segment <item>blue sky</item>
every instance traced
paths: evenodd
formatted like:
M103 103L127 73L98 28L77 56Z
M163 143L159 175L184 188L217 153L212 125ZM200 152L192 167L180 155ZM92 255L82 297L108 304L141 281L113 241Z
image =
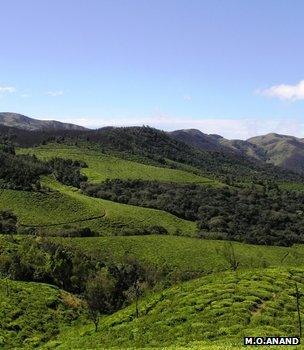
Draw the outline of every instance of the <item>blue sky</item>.
M0 111L18 112L35 118L68 121L91 127L107 125L149 125L168 130L194 127L208 133L218 133L231 138L244 138L272 131L304 137L304 82L304 49L304 24L303 20L304 2L295 0L221 0L69 0L12 0L0 1L1 23L0 46Z

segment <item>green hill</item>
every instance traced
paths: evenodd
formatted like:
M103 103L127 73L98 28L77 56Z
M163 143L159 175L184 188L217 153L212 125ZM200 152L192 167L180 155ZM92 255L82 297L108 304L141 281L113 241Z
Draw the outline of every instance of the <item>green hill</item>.
M90 182L101 182L107 179L137 179L187 183L196 183L206 185L219 186L223 185L218 181L181 170L167 168L148 165L123 159L117 157L102 153L93 149L61 145L51 144L49 145L31 148L18 149L18 154L29 154L36 155L39 159L48 160L54 157L58 157L68 159L84 161L89 167L82 169L83 174L87 176Z
M70 329L60 335L57 341L51 342L43 348L50 349L95 349L126 348L169 348L176 349L180 347L201 349L216 348L224 349L229 347L242 348L243 336L250 336L299 335L299 329L295 291L295 282L302 291L304 287L304 269L293 269L273 268L275 269L254 270L239 272L229 272L212 275L181 284L150 296L141 301L139 305L139 318L136 318L135 309L133 305L112 315L102 318L99 331L95 333L91 325ZM300 308L304 308L304 299L300 300Z

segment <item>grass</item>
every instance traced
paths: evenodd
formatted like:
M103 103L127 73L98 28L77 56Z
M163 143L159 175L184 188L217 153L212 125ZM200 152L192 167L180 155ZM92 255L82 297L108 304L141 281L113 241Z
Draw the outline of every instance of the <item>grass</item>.
M301 291L304 291L304 269L271 268L238 272L226 272L212 275L178 285L145 298L139 302L140 314L136 319L135 306L132 305L110 316L102 317L99 331L95 333L92 324L71 328L59 335L58 339L47 344L43 349L106 349L149 348L176 349L180 348L207 349L219 349L242 348L243 336L294 336L299 334L299 330L295 292L295 281ZM304 309L304 298L300 302L300 309Z
M168 269L172 279L189 279L192 275L196 276L206 274L210 274L232 268L230 262L225 256L231 244L224 241L205 240L183 237L170 236L148 235L150 236L108 237L74 238L54 238L65 245L79 248L87 254L95 256L99 254L102 259L110 258L120 262L123 258L126 252L129 254L162 270ZM292 247L262 246L252 245L233 242L232 245L236 258L239 263L238 269L246 269L282 266L289 267L304 266L304 245L296 245Z
M171 214L162 211L117 203L97 198L88 197L82 194L75 188L63 185L50 178L45 178L43 181L44 186L50 187L52 191L43 193L37 192L6 190L2 193L0 200L0 209L11 209L18 217L21 224L27 226L46 226L48 230L55 231L62 228L70 223L76 225L75 221L78 221L77 225L81 227L89 227L100 235L112 235L121 234L121 230L143 229L150 226L160 225L166 228L170 234L175 234L177 229L183 234L191 236L195 235L196 229L196 223L180 219ZM46 229L41 227L41 230Z
M69 146L53 144L32 148L27 148L19 149L17 153L28 154L33 154L43 160L48 160L55 157L67 158L87 162L88 168L81 169L83 173L88 176L89 182L94 183L102 182L108 179L133 179L154 180L166 182L191 183L221 187L222 185L219 181L194 174L186 171L148 165L115 157L111 155L104 154L100 151L86 148L79 148L75 146Z
M62 328L74 325L77 321L81 313L82 308L79 300L75 297L52 286L44 284L6 280L2 279L0 282L0 349L21 349L19 348L31 349L35 348L54 337L59 333Z

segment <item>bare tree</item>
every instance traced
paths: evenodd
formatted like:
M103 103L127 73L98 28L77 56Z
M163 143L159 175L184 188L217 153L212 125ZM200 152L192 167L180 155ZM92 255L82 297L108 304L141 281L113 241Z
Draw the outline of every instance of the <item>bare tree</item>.
M300 299L302 295L299 291L297 282L295 282L295 291L296 303L297 309L298 321L299 333L299 337L301 337L302 333L301 315L300 310Z
M239 265L239 261L236 255L234 247L232 243L230 242L226 243L225 243L222 249L222 251L224 258L230 266L231 270L236 271Z
M137 319L139 316L139 299L142 294L143 294L143 290L144 284L142 283L137 279L133 284L128 290L126 293L127 298L131 301L135 301L136 315Z

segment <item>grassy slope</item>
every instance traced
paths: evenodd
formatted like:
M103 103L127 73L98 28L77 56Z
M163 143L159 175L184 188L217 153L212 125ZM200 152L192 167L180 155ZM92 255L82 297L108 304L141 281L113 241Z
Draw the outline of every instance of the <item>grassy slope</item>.
M304 269L297 269L271 268L273 269L254 270L239 272L228 272L212 275L178 285L159 293L149 296L140 302L140 317L136 319L134 305L102 319L99 332L95 333L92 325L71 328L61 335L57 341L50 342L45 348L52 349L56 344L56 349L108 349L114 347L121 349L131 347L154 347L175 349L182 347L200 349L223 349L233 347L242 348L243 336L249 336L298 335L298 323L295 293L295 280L299 287L300 291L304 291ZM300 303L303 311L304 303L303 297Z
M192 222L180 219L171 214L157 210L121 204L96 198L93 198L83 195L74 188L62 185L55 181L48 178L44 180L44 184L52 188L56 192L43 193L20 191L5 190L0 199L0 209L5 208L12 209L18 216L22 224L27 225L46 225L62 223L68 223L77 220L88 219L94 217L103 216L97 219L80 222L79 225L85 227L89 227L97 231L101 235L119 234L122 228L142 228L155 225L161 225L167 229L169 233L175 234L177 227L184 235L194 235L196 230L196 224ZM57 226L52 228L54 230L61 227Z
M44 342L56 336L63 327L73 325L79 316L81 311L81 305L78 299L69 294L49 285L43 284L5 280L0 280L0 349L14 349L25 348L32 349Z
M225 257L224 253L227 249L227 242L210 240L203 240L184 237L150 235L152 236L110 237L75 238L71 239L67 238L54 238L58 241L69 246L75 246L89 254L99 254L104 258L108 256L118 261L124 256L125 252L160 268L167 267L174 273L179 273L186 276L187 273L204 274L225 270L230 268L229 263ZM304 265L304 246L300 245L296 245L292 247L263 246L251 245L234 242L232 242L236 257L239 262L239 268L261 268L273 266L295 266Z
M87 163L88 167L81 171L88 176L90 182L101 182L107 179L113 179L117 178L122 179L133 179L154 180L167 182L196 183L215 186L221 186L221 183L217 181L185 171L158 167L139 163L122 159L109 155L104 154L95 150L80 147L51 144L49 145L32 148L19 149L17 153L27 153L34 154L39 158L45 160L51 159L53 157L69 158L75 160L81 160Z

